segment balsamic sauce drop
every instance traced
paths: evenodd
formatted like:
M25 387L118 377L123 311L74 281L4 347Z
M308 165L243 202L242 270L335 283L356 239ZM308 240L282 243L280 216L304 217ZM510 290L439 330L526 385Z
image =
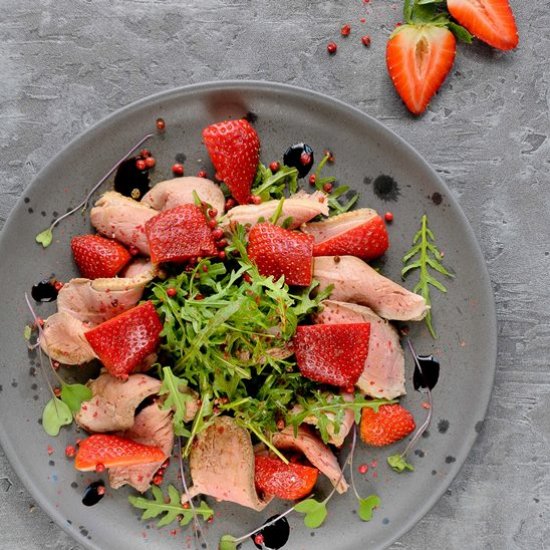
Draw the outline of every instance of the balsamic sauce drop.
M433 355L418 355L417 359L420 365L422 371L421 373L416 365L413 376L413 383L415 390L428 387L431 391L435 387L439 379L440 367L440 363L435 359Z
M384 201L397 201L398 197L400 193L399 187L397 183L391 176L382 174L375 178L373 185L373 190L376 196L380 199Z
M34 300L38 302L51 302L57 300L58 291L55 287L53 282L49 279L45 279L34 285L31 290L31 295Z
M130 197L136 200L140 200L150 187L150 180L148 170L139 170L136 165L137 157L131 157L120 164L117 170L114 181L114 190L125 196Z
M105 488L105 483L101 480L99 480L90 484L85 490L82 500L82 504L86 506L92 506L96 504L103 498L105 494L105 490L98 492L99 487Z
M283 155L283 161L286 166L297 168L299 177L302 178L306 176L312 168L314 161L314 153L312 148L306 143L300 143L290 146Z
M288 541L290 533L290 527L286 517L282 517L274 523L266 527L251 537L256 547L260 549L277 550L283 547ZM263 546L256 543L253 538L259 534L263 535ZM266 520L266 524L275 519L278 515L274 515Z

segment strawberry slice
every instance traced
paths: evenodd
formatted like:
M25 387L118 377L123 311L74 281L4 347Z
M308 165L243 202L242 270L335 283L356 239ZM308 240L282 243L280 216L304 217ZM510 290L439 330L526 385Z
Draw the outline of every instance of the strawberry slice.
M351 323L347 324L329 325L298 326L293 342L298 367L302 375L314 381L347 388L353 386L358 380L364 368L368 353L370 333L370 323Z
M456 40L452 32L445 27L427 24L423 25L406 24L399 27L393 32L387 44L386 57L388 71L395 87L408 109L414 114L418 115L425 111L432 97L443 83L453 64L456 51Z
M245 204L249 202L251 189L257 170L259 162L260 141L255 129L245 119L222 121L207 127L202 131L203 140L216 171L216 178L225 183L238 203Z
M401 405L397 404L383 405L376 412L370 408L363 408L362 413L360 429L360 435L363 441L369 445L376 446L384 446L392 444L402 439L414 431L415 427L415 423L414 418L410 412Z
M313 236L290 230L265 222L256 225L252 228L249 234L248 254L250 258L257 266L260 273L265 276L273 276L276 281L283 275L285 280L288 285L305 286L310 285L312 279L313 257Z
M362 209L335 216L323 221L308 224L304 227L303 231L314 236L315 241L313 252L313 256L339 256L350 255L358 257L366 261L370 261L384 254L390 244L386 226L383 220L373 209Z
M255 482L257 490L265 495L274 496L284 500L296 500L301 499L310 494L317 480L319 471L316 468L294 463L285 464L281 459L264 456L255 456Z
M508 0L447 0L447 8L452 16L471 33L479 39L498 49L505 50L510 50L518 46L519 38L514 16Z
M161 462L165 459L165 454L160 448L141 444L129 439L114 435L102 434L94 434L80 442L75 459L75 468L80 471L94 471L98 465L104 466L106 468Z
M162 262L183 262L195 257L213 256L217 254L216 244L204 214L198 206L191 204L186 204L161 212L145 223L145 231L149 246L152 264L158 264Z
M110 374L121 379L127 379L129 374L140 365L147 356L155 352L160 342L160 336L163 326L152 302L147 301L103 323L88 331L84 335L92 348Z
M124 266L130 261L131 257L130 253L121 244L114 240L95 235L91 235L74 236L71 241L71 245L73 256L82 277L90 279L115 277Z

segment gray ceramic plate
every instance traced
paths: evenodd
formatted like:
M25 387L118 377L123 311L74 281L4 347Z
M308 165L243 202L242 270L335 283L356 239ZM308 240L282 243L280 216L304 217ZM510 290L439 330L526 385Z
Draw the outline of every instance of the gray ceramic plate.
M419 353L436 353L442 366L439 384L434 391L434 423L412 457L416 470L413 474L396 475L384 464L387 454L402 449L402 445L378 453L361 448L355 464L368 463L368 474L355 473L361 493L378 492L383 502L370 523L361 523L355 512L356 504L352 493L332 500L327 523L315 532L304 527L299 516L290 516L291 537L287 547L295 549L324 548L354 549L386 547L409 529L436 503L463 463L481 426L492 388L495 367L496 327L492 295L484 261L467 220L441 179L413 149L376 120L340 102L313 92L276 84L252 82L225 82L186 87L151 97L116 112L70 144L44 168L19 201L0 237L1 311L0 440L14 468L32 494L54 520L84 546L96 549L181 548L185 533L170 535L170 528L159 529L138 522L138 513L127 504L128 490L113 491L92 509L81 505L82 492L93 476L80 476L63 455L64 445L74 442L75 434L65 428L57 439L48 438L37 421L49 394L37 372L37 358L28 355L22 333L29 318L22 295L38 280L53 273L63 281L75 275L68 244L71 236L89 230L86 216L76 215L56 231L54 245L45 250L35 244L34 237L54 216L79 202L87 190L142 136L151 131L158 116L165 118L168 131L148 144L159 162L154 181L166 178L177 155L185 154L187 174L194 174L207 164L199 133L204 126L227 117L240 117L250 112L257 115L256 127L262 140L262 157L265 162L280 158L289 144L306 140L318 154L326 147L334 151L337 160L329 171L361 193L361 204L394 213L395 220L389 229L392 244L383 271L398 281L401 260L423 213L427 213L447 263L457 274L446 296L434 292L434 319L440 338L434 342L422 323L412 327L411 334ZM212 548L221 533L243 534L285 507L279 502L260 515L229 504L213 504L219 513L206 532ZM420 422L427 412L421 406L421 397L410 385L405 402ZM379 176L390 176L398 184L398 193L377 196L373 191L389 181ZM45 318L56 306L47 303L37 308ZM408 379L412 373L411 360L407 358ZM48 444L56 450L50 458L47 453Z

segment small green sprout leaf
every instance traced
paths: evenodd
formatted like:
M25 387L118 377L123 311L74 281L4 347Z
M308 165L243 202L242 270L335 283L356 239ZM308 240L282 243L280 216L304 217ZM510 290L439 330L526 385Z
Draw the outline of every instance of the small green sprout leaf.
M45 230L36 235L35 239L37 243L41 244L44 248L47 248L52 243L53 237L53 233L51 229L52 228L49 228Z
M60 397L63 402L68 406L72 413L79 412L82 402L90 400L93 395L91 390L87 386L80 384L63 384Z
M43 411L42 420L42 425L46 433L51 436L57 436L62 426L71 424L73 420L71 411L68 405L56 397L53 397L46 405Z
M31 337L32 337L33 329L30 325L26 325L24 329L23 335L25 340L28 341L30 341Z
M300 502L294 507L295 511L305 514L304 521L305 526L314 529L320 527L324 522L327 516L326 501L320 502L311 498Z
M396 454L388 457L387 461L390 467L396 472L401 473L406 470L410 471L414 471L414 467L406 461L406 459L400 454Z
M381 505L381 500L379 496L373 494L365 498L359 499L359 503L358 514L361 520L366 522L371 520L373 516L373 510Z
M223 536L222 536L219 543L218 550L237 550L237 539L230 535L225 535Z

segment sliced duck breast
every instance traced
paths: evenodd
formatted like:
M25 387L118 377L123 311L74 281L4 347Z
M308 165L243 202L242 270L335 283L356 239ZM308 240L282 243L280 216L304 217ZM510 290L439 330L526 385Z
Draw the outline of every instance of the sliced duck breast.
M333 284L333 289L330 296L332 300L355 303L367 306L384 319L410 321L422 320L430 309L422 296L413 293L381 275L362 260L353 256L325 256L314 258L314 270L313 277L320 282L320 290Z
M218 211L219 215L223 214L225 203L225 199L220 186L208 179L196 177L180 177L164 181L158 183L144 195L141 202L146 205L157 210L167 210L185 204L195 204L194 193L196 193L200 200L210 205Z
M404 355L397 330L387 321L381 318L366 306L330 300L326 300L322 302L323 310L314 317L315 323L326 324L344 324L366 322L371 324L368 354L363 371L356 383L357 387L365 394L375 398L393 399L405 394L405 380Z

